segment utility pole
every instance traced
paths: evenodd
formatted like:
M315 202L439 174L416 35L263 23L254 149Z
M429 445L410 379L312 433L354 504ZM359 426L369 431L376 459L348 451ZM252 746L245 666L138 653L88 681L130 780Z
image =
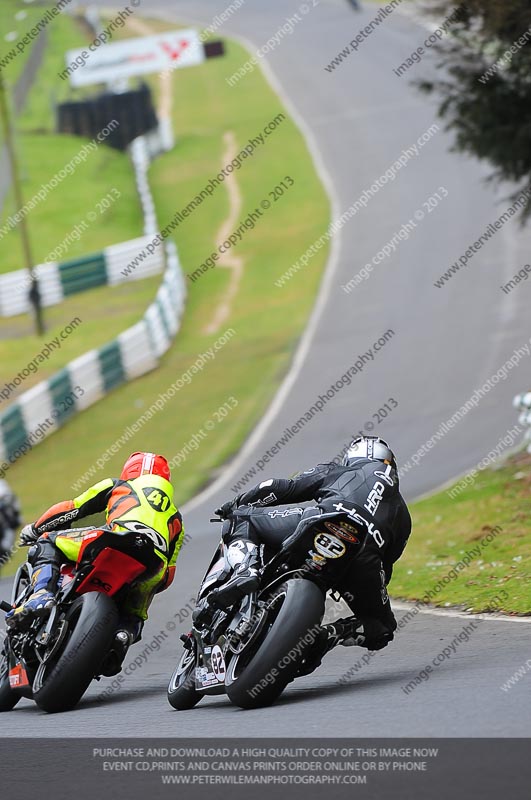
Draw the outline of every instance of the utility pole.
M2 70L0 68L0 115L2 119L6 148L9 160L16 207L17 211L23 208L23 199L11 121L7 90ZM23 215L19 223L20 232L26 268L30 279L30 286L29 297L34 309L37 335L42 335L45 329L38 281L34 269L26 217Z

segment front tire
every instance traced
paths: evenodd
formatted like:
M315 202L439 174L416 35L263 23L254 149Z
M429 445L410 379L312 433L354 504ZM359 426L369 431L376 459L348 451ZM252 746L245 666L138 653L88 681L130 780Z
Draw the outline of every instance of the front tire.
M118 612L114 601L105 594L97 592L89 592L78 597L67 610L66 619L69 624L66 645L62 646L59 655L51 658L53 663L41 665L36 675L33 686L33 698L40 709L50 713L71 710L79 701L92 681L112 643L119 620Z
M273 623L267 632L256 653L243 668L240 662L245 656L245 651L229 663L226 680L226 692L232 702L244 709L251 709L270 705L278 698L291 680L295 677L302 658L315 639L324 613L325 597L317 585L308 580L292 579L284 584L274 593L282 599L282 604ZM297 655L284 664L289 653L294 651Z
M20 698L20 694L12 691L9 680L9 660L4 648L0 656L0 712L11 711L18 702Z
M21 698L21 693L11 691L9 679L9 659L6 651L9 646L6 641L0 655L0 712L11 711ZM25 562L18 568L13 585L12 594L12 603L14 604L31 582L28 566Z
M195 682L194 677L196 662L195 651L195 647L191 650L185 650L176 669L173 674L169 684L167 693L168 701L173 708L177 710L188 710L194 707L200 700L202 696L195 688Z

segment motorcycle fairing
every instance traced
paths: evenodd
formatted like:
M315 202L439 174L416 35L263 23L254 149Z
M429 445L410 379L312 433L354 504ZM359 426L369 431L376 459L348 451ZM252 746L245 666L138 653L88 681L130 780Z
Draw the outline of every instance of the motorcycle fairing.
M93 561L93 568L77 587L76 592L81 595L86 592L97 591L112 596L126 584L130 584L141 574L145 571L145 566L137 560L123 552L104 547L96 556Z

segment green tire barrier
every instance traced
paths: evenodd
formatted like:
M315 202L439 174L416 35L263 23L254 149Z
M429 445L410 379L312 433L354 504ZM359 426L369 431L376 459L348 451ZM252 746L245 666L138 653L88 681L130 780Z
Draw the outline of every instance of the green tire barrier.
M157 230L154 205L146 175L152 158L164 149L169 140L166 131L166 138L153 134L148 138L140 137L131 145L131 156L144 217L144 238L106 249L104 253L59 265L46 265L45 270L49 280L39 282L50 291L49 298L59 298L46 303L59 302L67 295L97 285L97 281L111 284L140 277L146 277L147 268L159 271L165 263L164 276L155 299L139 322L120 334L116 339L73 360L62 370L23 393L0 416L0 478L4 477L11 464L68 421L72 415L91 406L117 387L156 368L162 355L168 350L180 326L186 298L186 284L175 244L169 240L155 250L150 262L147 258L126 278L120 273L153 237ZM0 283L0 308L4 299ZM3 277L11 279L15 272Z
M136 239L108 247L101 252L60 263L50 263L36 266L35 271L38 279L42 305L46 307L61 303L65 297L103 285L115 285L126 281L143 279L162 272L164 268L164 254L162 248L157 248L152 254L146 253L144 260L140 263L127 275L122 274L126 268L146 247L152 240L152 235L146 235ZM0 316L9 317L29 312L32 308L29 299L30 280L27 270L18 270L0 276Z
M0 416L0 478L4 476L9 466L33 447L68 421L72 415L92 405L124 382L132 380L157 367L160 358L169 348L179 328L185 302L186 288L175 245L170 241L166 245L167 265L162 283L153 302L147 310L142 320L122 333L114 340L98 349L91 350L72 361L62 370L23 393Z

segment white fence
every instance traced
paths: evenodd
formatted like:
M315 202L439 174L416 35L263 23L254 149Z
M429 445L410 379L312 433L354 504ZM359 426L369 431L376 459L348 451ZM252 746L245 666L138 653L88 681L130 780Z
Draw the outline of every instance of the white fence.
M168 241L156 251L153 261L145 261L127 278L120 273L157 231L155 212L147 179L147 171L150 157L147 143L135 140L133 162L145 217L146 235L151 227L150 236L110 248L104 252L106 272L108 283L116 284L122 280L138 279L137 270L145 277L146 270L159 271L165 261L164 277L155 298L140 321L120 334L117 338L100 348L89 351L70 362L65 369L21 394L0 416L0 476L18 458L60 427L75 413L89 407L118 386L157 367L160 358L169 348L180 327L186 296L186 285L174 242ZM57 285L59 265L46 265ZM55 295L59 295L59 288L56 284Z

